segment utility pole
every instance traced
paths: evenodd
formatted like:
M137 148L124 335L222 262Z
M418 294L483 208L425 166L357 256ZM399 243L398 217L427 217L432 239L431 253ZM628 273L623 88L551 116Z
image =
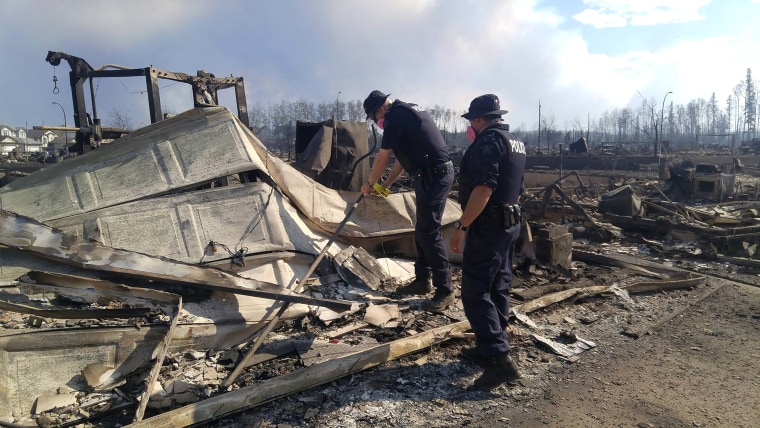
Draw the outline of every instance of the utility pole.
M341 92L342 91L338 91L336 99L336 110L335 114L336 120L339 119L340 119L339 113L340 109L340 104L339 99Z
M541 105L540 100L539 98L538 113L539 113L538 118L539 116L538 125L538 135L537 146L539 153L540 151L540 147L541 127ZM548 146L547 148L547 153L548 151Z

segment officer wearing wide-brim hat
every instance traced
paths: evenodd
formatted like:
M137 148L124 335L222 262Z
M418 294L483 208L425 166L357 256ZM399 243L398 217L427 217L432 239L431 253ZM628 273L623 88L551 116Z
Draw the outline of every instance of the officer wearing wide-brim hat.
M368 95L363 104L367 118L373 120L383 131L381 147L373 163L368 182L363 184L361 191L368 195L379 188L378 193L384 193L405 170L413 178L416 201L415 240L417 256L415 262L415 281L396 290L400 295L424 295L429 293L431 280L435 291L434 296L423 304L423 309L436 312L443 310L455 301L447 249L440 232L442 216L454 178L453 165L441 133L430 114L416 105L397 100L391 102L388 95L375 89ZM386 179L379 185L392 153L397 160Z
M503 123L501 117L508 112L501 109L499 98L493 94L485 94L472 100L468 112L461 116L471 122L467 132L472 141L462 159L459 180L460 188L459 199L463 212L450 241L452 252L463 253L461 295L464 310L475 334L476 347L462 347L462 356L479 363L485 371L474 383L474 387L481 390L490 390L506 382L513 382L520 377L519 371L509 355L510 349L506 334L509 312L509 290L511 286L514 245L519 236L521 215L518 200L523 188L522 178L526 160L525 146L521 139L509 131L509 126Z
M508 113L508 111L500 109L500 102L497 96L493 94L486 94L476 98L471 101L468 111L460 117L462 117L469 120L492 116L501 116Z

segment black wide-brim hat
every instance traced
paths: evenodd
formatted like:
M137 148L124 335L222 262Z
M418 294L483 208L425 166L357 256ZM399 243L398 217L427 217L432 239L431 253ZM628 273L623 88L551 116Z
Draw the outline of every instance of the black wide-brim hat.
M364 101L363 106L368 119L383 105L390 94L385 94L378 90L373 90Z
M500 116L508 113L508 110L501 110L499 98L493 94L485 94L473 99L469 107L469 111L460 117L470 120L481 117L490 116Z

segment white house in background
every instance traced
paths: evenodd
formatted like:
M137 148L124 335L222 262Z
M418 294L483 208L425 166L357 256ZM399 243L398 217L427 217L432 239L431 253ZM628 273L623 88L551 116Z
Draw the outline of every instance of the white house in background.
M52 131L31 130L27 130L23 128L16 128L9 125L0 124L0 153L7 154L15 150L17 152L36 152L45 151L53 148L57 145L63 146L62 137ZM58 139L59 145L53 142Z

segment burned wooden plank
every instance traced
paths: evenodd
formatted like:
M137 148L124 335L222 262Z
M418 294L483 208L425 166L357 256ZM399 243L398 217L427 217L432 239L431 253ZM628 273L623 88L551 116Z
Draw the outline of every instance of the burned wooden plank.
M25 292L54 292L71 300L90 304L101 302L114 302L125 305L158 309L168 313L176 304L175 294L157 290L136 288L114 282L82 276L43 271L30 271L18 281L18 288Z
M755 269L760 270L760 260L754 260L746 258L733 257L721 255L718 256L718 261L722 262L726 262Z
M706 282L706 278L703 276L690 274L690 277L685 279L677 279L661 281L643 281L628 285L622 288L626 290L627 292L638 293L654 291L667 291L686 288L690 288L702 285Z
M513 289L509 292L515 296L519 297L523 301L529 301L550 293L558 292L569 288L565 285L556 283L549 283L527 288Z
M159 257L109 247L97 242L85 242L75 236L66 234L28 217L18 215L4 210L0 210L0 244L21 250L31 252L45 258L91 270L129 276L150 280L191 286L281 301L327 307L339 311L350 310L351 302L312 298L291 291L277 285L246 278L214 268L193 265Z
M515 308L526 314L530 313L557 303L578 297L584 297L597 294L601 294L609 292L609 288L606 286L591 286L589 287L569 289L558 292L545 295L541 297L519 305Z
M136 308L96 309L42 309L28 305L9 302L10 301L0 300L0 309L20 313L49 318L66 319L92 319L96 318L103 319L123 319L139 317L147 317L150 313L150 309L146 308Z
M719 237L753 236L760 232L760 225L743 226L723 228L719 227L701 226L696 224L682 223L676 223L668 219L655 219L623 216L607 213L602 216L609 222L625 230L634 230L663 235L671 232L675 230L685 233L714 238Z
M589 263L599 264L608 266L624 268L636 271L646 275L662 279L670 278L668 274L657 272L652 272L657 268L649 267L646 268L636 264L623 261L607 255L597 254L585 251L573 250L573 259ZM669 272L673 272L673 270L668 270L658 269Z
M647 325L628 328L624 328L623 334L637 339L645 335L650 333L671 320L679 316L694 305L700 302L714 293L723 287L726 283L721 283L713 287L709 288L677 310L668 312L661 318L655 322Z
M611 293L613 288L606 286L590 286L581 288L574 288L547 294L540 297L515 306L515 309L523 313L527 314L560 302L572 299ZM701 284L705 282L705 278L694 274L692 277L684 279L675 279L667 281L652 281L636 283L624 287L625 290L631 292L643 292L659 290L670 290L682 288L690 288Z

